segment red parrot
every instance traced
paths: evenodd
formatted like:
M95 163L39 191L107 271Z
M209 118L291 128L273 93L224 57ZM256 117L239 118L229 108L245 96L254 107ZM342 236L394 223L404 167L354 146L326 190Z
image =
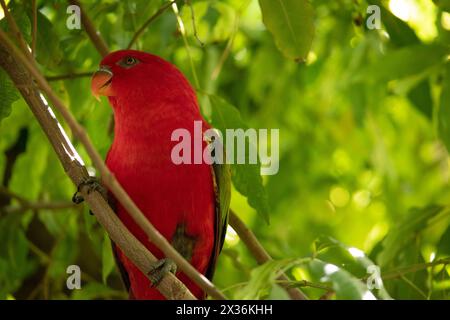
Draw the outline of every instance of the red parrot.
M176 129L183 128L189 131L193 137L194 121L202 121L204 131L211 127L202 119L194 90L182 73L172 64L154 55L134 50L121 50L109 54L100 62L100 68L92 77L91 87L93 94L97 97L101 95L107 96L114 113L114 138L105 163L145 216L174 247L183 256L201 273L211 279L214 271L217 258L223 244L226 228L230 194L229 177L229 168L224 165L192 164L174 164L171 158L172 148L178 143L171 140L172 132ZM166 273L170 271L174 272L176 267L170 259L165 259L164 254L150 242L145 234L119 202L113 200L116 213L125 225L159 260L148 274L152 281L131 262L118 247L113 245L115 256L130 297L134 299L165 299L155 287ZM181 272L177 276L197 298L204 299L206 293ZM208 144L203 140L203 148Z

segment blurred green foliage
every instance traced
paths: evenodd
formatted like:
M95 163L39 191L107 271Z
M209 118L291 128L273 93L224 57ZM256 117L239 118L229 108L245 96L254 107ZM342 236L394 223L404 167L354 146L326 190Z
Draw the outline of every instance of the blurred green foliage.
M234 168L232 207L256 234L275 260L259 267L235 232L229 228L214 282L232 298L287 299L287 295L276 279L282 269L292 278L291 285L301 287L310 298L365 299L450 299L450 210L449 206L450 92L450 22L449 1L432 0L390 1L260 0L192 0L190 5L178 0L183 29L179 27L174 11L168 10L149 26L135 44L135 48L156 54L176 64L197 88L203 112L218 128L247 127L280 129L280 172L260 179L254 166ZM4 72L0 70L0 175L0 299L97 299L126 298L111 256L109 239L85 206L55 210L51 204L68 202L75 189L65 174L43 133ZM69 30L66 25L68 3L62 0L38 0L36 59L46 77L94 72L101 58L83 30ZM158 0L90 1L82 1L88 14L111 50L126 48L138 28L167 1ZM50 84L87 130L99 151L105 156L111 142L108 132L112 112L106 101L96 102L90 94L89 77L70 77ZM9 5L27 41L31 41L32 1L9 0ZM69 291L66 286L66 267L72 264L80 265L82 272L82 290ZM382 30L371 30L366 27L368 4L380 6ZM373 289L369 284L370 266L380 267L384 285ZM84 160L89 158L78 142L73 141ZM214 120L218 112L227 114L224 122ZM8 30L5 19L1 19L0 28ZM270 215L270 225L265 222L264 215Z

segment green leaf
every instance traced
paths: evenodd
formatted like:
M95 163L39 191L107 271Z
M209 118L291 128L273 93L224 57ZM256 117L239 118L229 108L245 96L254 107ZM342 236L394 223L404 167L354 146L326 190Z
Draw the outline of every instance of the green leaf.
M15 292L15 290L19 289L25 278L36 268L36 261L30 259L28 243L24 230L20 225L20 216L16 215L5 215L0 220L0 299L4 299L8 293Z
M431 88L428 79L425 79L416 86L408 93L408 97L414 106L423 114L429 119L432 119L433 111L433 101L431 95Z
M433 0L434 3L443 10L446 11L450 12L450 0Z
M327 263L314 258L309 264L312 274L320 278L322 282L331 282L337 299L350 300L376 300L376 297L370 292L365 284L345 270L344 270L333 264Z
M76 259L78 254L79 249L79 243L76 238L70 236L66 236L57 241L55 245L52 249L52 260L48 268L48 275L52 278L56 279L57 278L66 277L67 273L66 272L68 266L76 263Z
M450 63L447 62L441 91L440 101L437 118L438 120L438 133L440 137L444 143L448 151L450 151Z
M54 68L58 66L62 58L62 52L60 49L60 40L57 34L54 29L52 24L43 14L38 11L37 14L36 54L36 60L41 64L50 68Z
M371 80L379 82L380 81L388 81L407 77L419 74L434 66L436 66L442 63L448 54L448 48L436 44L428 45L421 44L401 48L397 50L391 51L376 61L365 68L362 69L360 73L356 75L356 80L364 81Z
M335 265L344 269L353 276L359 279L369 277L372 269L370 268L377 267L375 263L361 250L354 247L350 247L339 241L331 237L326 236L322 236L315 240L313 244L315 249L314 256L325 262ZM384 299L392 299L388 292L386 291L382 282L375 292L377 297Z
M238 292L237 299L247 300L256 299L266 298L270 294L272 286L275 285L275 280L279 273L295 264L299 263L299 259L285 259L283 260L273 260L269 261L258 267L252 270L250 280L246 286L242 290Z
M0 123L1 125L1 120L9 116L11 112L11 107L12 103L19 99L19 95L17 90L13 84L4 70L0 68Z
M266 222L269 222L269 206L266 191L260 173L261 164L258 159L258 164L249 164L249 161L245 161L245 164L232 164L231 166L233 183L237 191L246 196L249 204L252 207L263 217ZM217 96L209 96L211 103L211 120L210 124L215 128L219 130L225 135L225 129L240 129L247 130L248 128L243 121L239 112L236 108ZM226 146L227 142L224 138L224 145ZM250 148L256 148L256 146L250 145ZM248 160L248 155L246 152L246 160Z
M194 36L194 22L198 38L205 43L215 43L225 41L233 34L234 26L236 19L236 15L232 7L226 3L215 1L199 1L192 3L192 7L188 5L183 7L181 14L181 16L185 24L187 35ZM192 16L192 10L194 13L194 20Z
M306 58L311 47L314 36L314 9L308 0L259 0L263 16L263 22L272 34L279 49L286 57L298 61L304 61Z
M391 42L395 45L400 47L401 46L411 45L420 43L420 41L413 29L411 29L407 23L402 20L398 18L388 10L382 5L381 1L377 0L372 3L379 6L381 10L382 21L389 35Z
M23 37L28 44L31 40L31 24L30 20L27 15L25 7L20 3L16 1L11 1L8 5L10 11ZM1 20L0 21L0 26L4 31L9 32L10 30L9 25L6 18Z
M104 235L102 249L102 279L104 284L106 284L107 279L113 270L115 265L115 260L113 254L111 245L111 241L109 237L105 231Z
M443 208L442 206L433 205L423 208L414 208L410 210L409 214L404 217L397 225L398 226L392 228L382 243L383 248L376 258L381 267L385 267L397 257L401 251L412 243L416 234L426 227L428 221L442 212Z
M440 239L439 243L437 247L437 253L438 257L441 256L446 256L446 257L450 256L450 225Z

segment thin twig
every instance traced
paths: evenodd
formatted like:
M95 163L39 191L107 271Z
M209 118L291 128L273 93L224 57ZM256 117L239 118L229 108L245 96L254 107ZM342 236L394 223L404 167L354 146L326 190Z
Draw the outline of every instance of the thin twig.
M238 216L231 210L230 211L229 223L239 236L254 257L258 264L263 264L268 261L272 260L272 258L260 243L252 232ZM297 288L292 288L285 285L284 287L288 292L291 298L295 300L306 300L308 299L302 291ZM284 273L279 276L278 280L283 281L290 281L288 277Z
M177 21L184 44L189 60L194 80L195 87L200 90L200 84L195 67L195 65L189 48L189 44L186 35L184 24L181 17L179 13L178 7L175 2L172 5L172 9L176 17Z
M277 280L274 282L283 286L294 287L308 287L325 290L328 291L334 291L334 289L333 288L323 284L319 283L315 283L305 280L281 280Z
M383 280L387 280L399 278L409 273L413 273L419 271L424 270L428 268L433 267L440 265L445 265L450 264L450 257L439 259L437 260L432 262L416 264L405 267L399 268L395 270L389 271L381 275L381 276Z
M185 3L189 6L191 13L191 19L192 23L193 31L194 36L199 43L203 48L204 44L201 40L198 35L197 26L196 28L195 14L194 9L192 5L191 0L185 0Z
M0 185L0 193L8 197L16 200L20 203L23 204L27 204L28 202L28 200L5 187Z
M6 5L5 0L0 0L0 4L3 10L5 16L7 20L8 24L11 29L11 31L18 42L24 54L29 54L29 50L27 45L19 28L11 13L8 9Z
M126 49L130 49L137 40L142 34L149 25L167 10L170 6L178 1L179 0L175 0L165 4L154 14L147 20L144 23L135 33L129 43Z
M109 51L108 47L106 43L95 28L92 22L82 6L78 0L69 0L70 4L78 6L80 9L81 17L81 21L84 27L86 32L99 53L100 53L102 57L107 55Z

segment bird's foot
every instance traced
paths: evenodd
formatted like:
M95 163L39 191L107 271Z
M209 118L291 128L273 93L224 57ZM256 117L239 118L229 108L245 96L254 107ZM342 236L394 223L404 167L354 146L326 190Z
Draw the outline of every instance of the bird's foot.
M71 201L77 204L81 203L85 200L84 199L80 192L83 188L87 188L86 192L89 194L94 191L96 191L100 192L102 196L106 199L107 197L107 193L105 188L103 187L98 178L94 177L88 177L82 182L77 186L77 190L73 196Z
M177 266L174 261L168 258L164 258L157 261L152 265L150 270L147 274L149 277L151 281L152 285L152 287L157 287L163 278L170 272L174 274L175 274L177 270Z

